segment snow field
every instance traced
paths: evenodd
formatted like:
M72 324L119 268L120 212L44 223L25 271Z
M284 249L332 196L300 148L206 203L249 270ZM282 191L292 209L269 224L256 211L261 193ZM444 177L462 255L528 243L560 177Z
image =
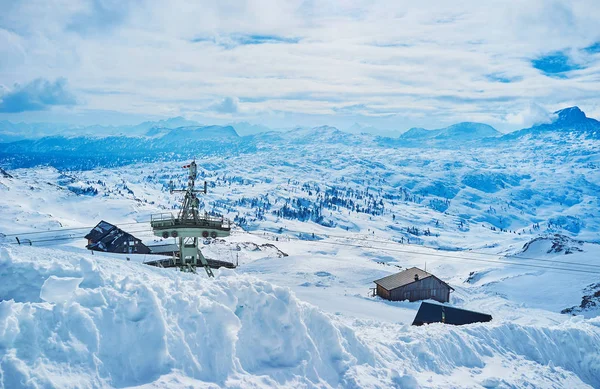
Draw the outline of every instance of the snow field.
M215 280L115 259L34 247L1 246L0 254L0 388L23 388L168 387L189 385L195 387L317 387L321 388L458 387L600 387L600 319L571 318L557 324L525 325L499 319L491 323L457 327L438 324L420 327L362 319L337 318L298 300L291 291L234 271L219 271Z

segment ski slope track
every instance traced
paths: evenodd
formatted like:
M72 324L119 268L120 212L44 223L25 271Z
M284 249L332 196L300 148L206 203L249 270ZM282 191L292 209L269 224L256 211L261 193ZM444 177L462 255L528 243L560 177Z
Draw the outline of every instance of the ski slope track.
M357 320L350 326L310 305L299 301L289 289L278 287L253 277L222 270L213 283L197 276L115 259L98 260L90 255L43 248L3 246L0 250L0 381L4 388L170 387L190 385L196 387L357 387L453 387L469 381L474 386L496 387L532 385L538 387L598 387L600 383L600 319L584 320L577 317L552 326L521 325L504 321L461 327L435 325L416 327Z

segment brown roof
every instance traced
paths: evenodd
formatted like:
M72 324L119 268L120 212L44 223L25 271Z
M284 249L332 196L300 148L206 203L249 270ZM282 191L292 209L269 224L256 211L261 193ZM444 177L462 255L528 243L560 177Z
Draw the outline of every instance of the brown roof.
M399 273L388 276L374 281L378 285L387 290L392 290L415 282L415 275L418 275L419 280L432 276L436 278L435 276L416 267L412 267ZM440 280L442 282L447 285L446 283Z

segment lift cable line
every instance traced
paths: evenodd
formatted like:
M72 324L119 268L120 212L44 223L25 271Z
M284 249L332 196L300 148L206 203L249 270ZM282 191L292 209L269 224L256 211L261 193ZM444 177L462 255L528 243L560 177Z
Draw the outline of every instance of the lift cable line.
M63 228L50 230L40 231L31 231L20 233L8 234L4 234L5 237L11 237L38 234L45 234L55 232L71 231L80 230L90 230L96 226L85 226L83 227ZM121 223L116 226L120 226L140 224L145 224L150 222L150 220L142 221L125 223Z
M393 244L404 246L427 248L430 249L440 251L440 249L436 247L409 243L403 243L392 240L380 240L350 236L323 234L321 235L330 238L338 238L352 240L357 240L376 243ZM589 264L578 262L563 261L515 255L510 255L510 259L520 259L552 263L556 263L568 265L577 265L600 269L600 265ZM456 250L456 252L483 255L498 258L500 254L485 253L485 252L470 250ZM311 236L312 232L300 231L290 231L292 232ZM305 239L300 239L294 236L287 234L282 235L284 236L299 240L307 240ZM244 231L247 233L256 235L259 233L248 231ZM281 236L281 234L270 233L276 236Z
M188 189L184 190L174 190L172 180L170 184L171 193L178 192L186 192L182 209L179 216L194 217L199 218L197 210L198 204L197 193L206 193L207 185L205 181L203 191L198 191L193 188L195 177L193 181L188 178ZM400 244L403 246L409 246L427 248L436 250L440 249L432 246L420 245L408 243L402 243L392 240L379 240L368 238L353 236L338 235L326 233L320 235L331 238L336 238L357 240L369 242L388 244ZM93 226L88 227L64 228L42 231L32 231L20 233L4 234L4 238L18 238L22 236L36 235L47 235L53 232L59 232L83 230L90 230ZM582 266L596 269L600 269L600 265L587 264L578 262L574 262L537 258L518 255L512 255L510 259L520 259L557 264ZM29 244L43 242L48 242L54 240L63 240L84 238L81 236L75 236L71 238L67 237L39 237L45 239L23 239L24 244ZM460 250L459 252L493 257L497 258L500 254L494 254L471 250ZM127 226L147 223L150 221L139 221L135 222L121 223L116 226ZM314 232L300 231L289 231L300 234L310 235ZM192 165L196 166L194 161L192 164L183 167L192 169ZM214 218L209 216L205 213L206 217L225 221L225 219ZM189 193L189 186L191 182L193 192ZM140 231L127 231L130 232L148 232L148 230ZM285 237L296 238L287 234L283 234ZM7 243L20 244L16 242L9 242ZM250 234L254 232L244 231ZM164 230L161 236L164 237ZM229 228L231 227L227 220ZM187 207L187 211L183 210ZM152 217L150 222L153 222Z
M439 250L437 247L406 243L402 243L391 240L380 240L361 237L353 237L341 235L325 234L320 235L330 238L336 238L358 240L368 242L388 244L393 244L405 246L418 247ZM592 269L600 269L600 265L589 264L578 262L573 262L538 258L515 255L510 257L510 259L519 259L558 264L573 266L577 266L588 267ZM71 237L57 237L33 240L27 239L24 244L29 244L56 241L81 239L86 235L78 235ZM87 227L67 229L58 229L36 232L29 232L21 234L8 234L4 237L19 237L23 235L36 234L45 234L51 232L56 232L83 229ZM463 253L474 254L498 258L499 254L486 253L478 251L469 250L467 251L456 251ZM127 231L130 233L149 232L153 231L146 228L142 230L135 230ZM144 224L144 222L133 222L129 223L122 223L118 225L129 225ZM282 235L292 239L305 241L304 240L288 234ZM292 232L309 235L313 232L301 231L290 231ZM244 231L245 233L262 236L260 232ZM280 237L282 234L269 233ZM10 244L20 244L16 242L6 242ZM418 253L425 255L431 255L433 254ZM323 241L314 241L318 243Z
M328 234L319 234L329 238L336 238L356 240L378 243L391 244L396 244L404 246L427 248L435 250L439 250L439 248L432 246L421 245L409 243L402 243L392 240L371 239L362 237ZM600 265L587 264L579 262L573 262L538 258L518 255L511 255L510 259L520 259L559 264L583 266L593 268L600 268ZM58 229L35 232L27 232L20 234L6 234L5 237L19 237L23 235L38 234L46 234L52 232L57 232L84 229L92 229L93 227L86 227L63 229ZM456 252L475 254L497 258L500 254L487 253L474 250L456 250ZM139 222L121 223L116 226L120 226L142 224L148 223L150 221L141 221ZM313 232L301 231L293 231L287 230L291 232L300 234L311 235ZM269 232L276 236L285 236L294 239L298 238L288 234L278 234ZM49 238L41 240L31 240L32 243L54 240ZM147 229L139 231L126 231L130 233L141 232L149 232L150 230ZM252 231L243 231L246 233L257 235ZM83 238L83 236L73 237L73 239ZM16 244L16 242L8 242Z
M315 243L334 245L338 245L346 247L350 247L374 249L391 252L396 252L420 255L433 257L453 259L462 260L475 261L487 263L495 263L544 269L566 271L593 274L600 274L600 271L597 271L582 269L557 267L553 266L547 266L536 264L529 264L511 261L496 260L476 258L462 257L450 255L434 253L430 253L408 250L397 249L386 247L379 247L356 244L318 240L310 242ZM300 241L306 241L302 239L291 237L290 238ZM260 236L259 234L251 232L250 234ZM588 265L597 268L599 266ZM573 263L567 263L565 264L573 265ZM400 245L400 243L390 242L393 243Z
M374 249L391 252L397 252L427 256L433 257L473 261L488 263L495 263L544 269L558 271L565 271L592 274L600 274L600 271L596 271L583 269L567 268L551 266L545 266L537 264L529 264L511 261L496 260L462 257L440 253L431 253L385 247L371 246L338 242L316 240L310 242L324 244L371 249ZM515 256L510 259L525 259L538 261L553 262L573 266L586 266L595 269L600 267L599 265L592 265L575 262L557 261ZM21 243L23 245L35 244L42 247L52 245L38 245L38 243L43 243L68 240L82 239L84 236L74 236L70 237L65 237L50 239L29 241ZM391 241L371 240L363 238L359 240L362 240L375 243L380 243L402 245L406 245L397 242ZM288 238L299 241L305 241L307 240L288 235L284 235ZM244 231L245 233L257 236L264 236L261 233L255 232ZM484 253L479 253L471 251L461 253L476 254L482 254L495 256L494 254ZM133 232L152 232L149 229L130 231ZM428 246L409 245L411 246L432 249L436 249ZM8 242L6 243L17 245L17 242ZM350 237L342 237L346 239L355 239Z
M79 234L77 235L61 236L49 238L32 240L26 238L19 240L22 242L21 245L28 245L31 243L40 243L56 241L61 241L81 239L85 238L86 235L81 235ZM129 233L136 233L147 232L151 234L152 230L148 228L141 230L136 230L126 231ZM11 244L20 244L17 242L10 241L12 242L4 242Z

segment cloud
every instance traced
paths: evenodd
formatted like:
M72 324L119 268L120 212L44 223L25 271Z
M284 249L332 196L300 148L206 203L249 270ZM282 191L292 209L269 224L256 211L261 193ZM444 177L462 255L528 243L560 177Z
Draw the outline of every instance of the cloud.
M127 19L131 10L134 6L138 7L142 5L142 0L127 1L115 0L90 0L82 3L82 9L78 12L74 13L70 21L67 25L67 29L74 31L81 34L87 34L100 31L105 31L123 24Z
M535 103L531 103L529 106L519 112L512 114L507 115L507 121L518 125L524 127L528 127L541 124L548 123L552 122L556 117L556 115Z
M13 90L7 90L0 98L0 112L5 113L15 113L29 111L38 111L47 109L52 106L63 105L67 106L76 104L75 98L67 88L67 80L64 78L58 78L53 82L40 78L38 78L24 85L15 84Z
M238 113L239 109L239 99L235 97L226 97L221 101L212 105L211 108L213 111L224 114L229 114Z
M255 123L278 118L271 126L294 125L288 119L309 118L315 125L344 120L372 123L383 120L391 113L399 115L394 125L401 130L411 126L441 127L450 122L488 119L495 127L516 126L525 119L507 121L507 113L518 113L533 100L550 112L575 103L587 111L600 104L600 57L598 53L600 9L596 0L522 0L507 7L504 0L450 2L443 0L401 3L393 0L289 0L281 3L264 0L174 0L168 4L153 0L137 0L133 3L114 0L70 0L58 7L44 0L10 1L0 14L0 37L10 38L0 49L6 60L0 60L0 84L11 85L17 80L43 77L52 81L57 73L68 74L81 99L76 111L118 111L135 115L202 115L206 123L233 113Z

